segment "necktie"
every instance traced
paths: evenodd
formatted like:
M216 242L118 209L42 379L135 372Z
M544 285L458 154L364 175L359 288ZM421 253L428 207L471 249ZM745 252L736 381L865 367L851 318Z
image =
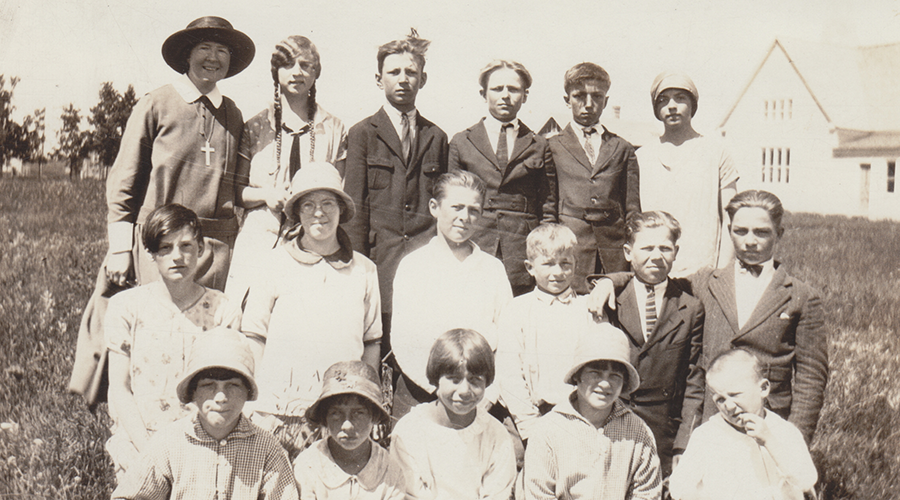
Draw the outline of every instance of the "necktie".
M584 148L589 160L590 164L593 165L596 159L594 149L591 138L595 130L593 127L584 127L584 138L585 136Z
M309 131L309 127L308 124L296 132L292 131L288 126L283 124L283 130L292 135L292 142L289 159L289 181L292 180L297 171L299 171L301 167L300 148L300 136Z
M657 321L657 316L655 291L655 287L652 285L645 285L647 290L646 313L646 325L645 340L648 340L654 331Z
M740 264L742 269L751 274L754 278L758 277L761 273L763 268L762 264L748 264L741 262Z
M505 171L508 164L507 130L512 128L512 124L503 124L501 127L496 150L496 154L498 161L498 166L501 171Z
M409 162L410 151L411 147L409 118L406 113L401 113L401 145L403 157L405 162Z

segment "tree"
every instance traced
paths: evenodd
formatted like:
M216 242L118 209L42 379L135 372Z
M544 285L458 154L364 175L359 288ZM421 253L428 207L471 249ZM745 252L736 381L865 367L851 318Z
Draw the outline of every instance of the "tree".
M11 116L15 108L12 104L13 92L19 80L17 77L11 77L8 81L9 85L7 89L7 79L0 73L0 168L5 165L9 158L13 157L28 159L30 151L29 146L28 127L32 119L26 117L24 126L15 122Z
M120 94L110 82L104 82L101 87L99 94L99 101L97 105L91 108L91 115L88 122L95 128L89 135L89 145L90 149L97 152L99 162L106 167L111 166L117 156L123 132L132 109L137 102L133 87L129 85L124 94Z
M82 161L87 155L87 147L88 133L80 129L81 121L80 110L70 103L66 108L64 108L60 117L62 125L57 134L59 144L56 153L58 157L67 159L69 166L70 176L77 177L81 171Z

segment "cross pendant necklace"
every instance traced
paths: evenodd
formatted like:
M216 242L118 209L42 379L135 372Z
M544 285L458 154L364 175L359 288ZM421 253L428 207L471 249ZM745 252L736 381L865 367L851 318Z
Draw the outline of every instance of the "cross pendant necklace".
M207 120L206 113L206 105L200 100L201 111L201 115L203 122L201 125L200 135L205 139L205 146L199 148L201 152L205 153L205 164L207 167L211 165L211 153L215 153L215 149L210 146L210 140L214 130L215 119L214 116L209 126L209 131L208 135L204 129Z

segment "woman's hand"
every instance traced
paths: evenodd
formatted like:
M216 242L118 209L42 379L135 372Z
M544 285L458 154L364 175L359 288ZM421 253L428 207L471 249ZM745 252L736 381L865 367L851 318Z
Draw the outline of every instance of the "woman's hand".
M287 190L274 187L266 188L263 195L265 202L269 209L277 213L282 211L287 200L289 192Z
M128 277L132 275L133 267L133 260L131 251L112 253L107 259L106 270L107 280L114 285L125 286L128 284Z

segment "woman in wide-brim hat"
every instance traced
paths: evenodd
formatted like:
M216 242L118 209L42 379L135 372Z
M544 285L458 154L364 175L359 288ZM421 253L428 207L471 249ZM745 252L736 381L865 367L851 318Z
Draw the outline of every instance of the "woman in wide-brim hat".
M254 422L274 433L293 457L317 439L314 426L308 425L306 410L316 399L322 389L322 377L328 367L339 361L354 360L363 361L374 368L380 367L380 345L382 333L380 295L375 264L365 256L352 250L350 240L339 224L352 219L356 211L353 200L343 192L339 172L330 163L314 162L303 166L294 176L284 209L288 228L283 242L260 259L260 266L249 289L241 329L254 343L260 361L257 379L261 396L254 406Z
M271 56L270 67L275 96L269 105L246 122L237 162L237 203L245 209L241 229L236 241L225 293L237 300L243 299L260 263L260 256L275 245L283 219L283 208L289 194L289 187L294 174L305 165L315 161L331 163L341 172L347 153L347 132L343 123L325 110L316 100L317 82L323 68L317 46L305 36L292 35L277 43Z
M165 60L182 75L173 82L146 94L135 106L125 128L117 157L108 176L107 187L109 252L100 270L96 286L82 319L75 362L69 388L72 392L83 393L90 404L102 393L99 388L107 357L103 323L108 298L123 288L151 283L160 279L159 271L150 254L141 243L142 228L150 213L162 206L177 202L199 216L203 237L202 250L197 263L196 281L214 295L210 300L225 300L220 291L224 288L230 256L238 226L233 212L235 164L243 126L242 114L233 101L223 96L216 86L217 81L243 70L252 60L255 50L252 41L221 18L204 16L168 38L162 47ZM177 305L184 311L200 297L185 297L186 303Z
M204 234L209 241L202 256L198 283L220 290L224 289L230 256L238 226L234 213L234 182L237 154L243 128L242 114L233 101L223 96L216 85L219 80L235 75L247 67L255 54L254 44L246 34L236 30L226 19L210 16L194 20L186 28L171 35L161 47L165 62L181 75L175 82L150 92L137 103L124 131L120 149L107 181L109 237L110 247L106 270L109 281L120 285L129 281L133 269L135 282L142 284L159 279L156 270L134 236L150 211L166 203L179 203L194 211L202 220Z

